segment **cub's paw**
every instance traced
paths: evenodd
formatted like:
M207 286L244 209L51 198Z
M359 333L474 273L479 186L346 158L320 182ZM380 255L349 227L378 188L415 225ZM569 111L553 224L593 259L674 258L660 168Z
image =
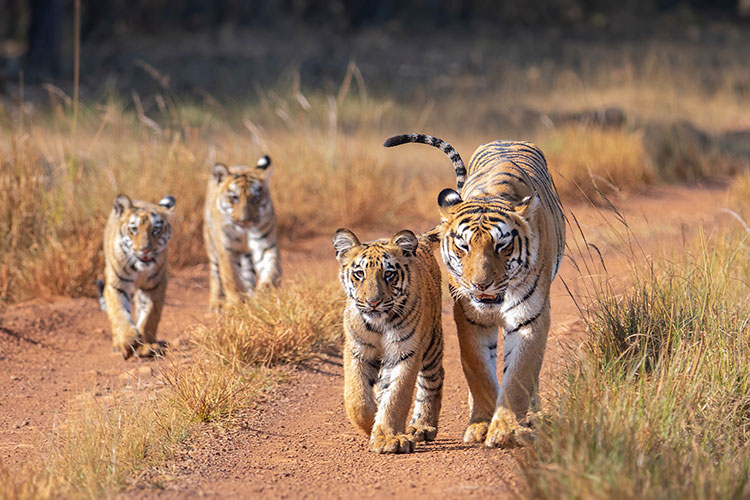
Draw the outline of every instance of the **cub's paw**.
M119 350L125 360L129 359L130 357L134 355L138 356L138 350L142 343L140 339L140 335L133 335L128 339L119 344L120 345L115 344L116 349Z
M371 440L370 445L371 450L377 453L388 454L393 454L410 453L414 451L415 445L414 437L406 434L382 434L374 436Z
M163 341L159 341L151 343L144 343L137 346L135 354L140 358L163 356L165 354L167 347L167 343Z
M466 429L463 436L463 443L479 443L484 442L486 437L489 425L489 422L483 421L470 424Z
M406 434L412 437L415 442L434 441L436 437L438 431L437 427L423 424L415 424L413 425L409 425L406 430Z
M485 442L486 447L513 448L532 445L535 439L535 434L533 430L527 427L522 427L518 422L514 414L509 410L503 408L496 413L489 427Z

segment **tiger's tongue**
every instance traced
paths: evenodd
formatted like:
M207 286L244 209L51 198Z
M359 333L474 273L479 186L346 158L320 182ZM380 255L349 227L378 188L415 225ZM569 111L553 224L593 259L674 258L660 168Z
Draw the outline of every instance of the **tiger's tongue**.
M480 294L476 296L481 300L494 300L497 298L497 294Z

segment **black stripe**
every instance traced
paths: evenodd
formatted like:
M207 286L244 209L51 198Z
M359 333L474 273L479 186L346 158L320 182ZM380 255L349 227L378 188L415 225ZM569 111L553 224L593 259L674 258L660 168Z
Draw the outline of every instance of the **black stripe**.
M539 318L543 310L542 308L537 314L521 323L513 329L505 333L505 336L511 335L515 333L520 329L526 326L527 326Z
M402 362L407 360L415 355L415 351L408 351L408 352L401 354L399 358L395 360L391 360L383 363L383 368L389 368L387 369L393 368Z
M115 288L116 291L127 300L130 301L131 299L130 295L125 291L119 288Z
M403 337L399 337L394 339L395 342L403 342L409 339L415 334L416 330L417 329L412 329L410 333Z
M162 283L160 280L157 284L150 288L141 288L142 291L146 292L150 292L158 288Z
M536 277L530 289L526 293L520 300L516 302L507 309L506 312L511 310L526 301L532 296L535 291L537 287L538 281L544 269L544 264L542 264Z
M127 282L131 283L135 280L131 279L122 277L118 272L113 269L114 274L115 274L118 279L119 280L123 282Z

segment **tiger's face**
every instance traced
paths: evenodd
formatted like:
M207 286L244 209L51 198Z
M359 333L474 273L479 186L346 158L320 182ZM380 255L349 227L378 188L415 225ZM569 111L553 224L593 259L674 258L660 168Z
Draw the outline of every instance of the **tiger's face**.
M340 268L339 278L347 295L353 302L365 321L374 324L381 323L394 316L398 316L406 302L408 292L411 281L410 266L415 257L418 241L413 232L406 230L399 232L389 240L381 239L362 244L350 230L341 228L334 234L333 243Z
M171 229L170 220L173 214L176 201L170 194L164 198L156 205L139 201L133 202L128 196L121 194L116 198L113 209L119 221L119 245L133 268L142 269L152 265L154 261L166 248L171 236Z
M213 180L218 188L219 194L216 201L218 210L224 215L226 219L236 226L246 229L263 220L265 216L273 210L269 193L269 182L270 172L268 168L271 164L269 156L263 156L255 167L239 166L228 167L223 164L216 164L213 168L212 174Z
M529 224L538 204L537 196L530 196L515 205L499 200L475 200L463 201L458 193L450 188L442 191L438 199L443 221L441 227L441 253L445 264L454 280L453 293L457 298L465 296L478 311L492 311L502 306L506 291L515 279L522 279L534 263L538 241Z

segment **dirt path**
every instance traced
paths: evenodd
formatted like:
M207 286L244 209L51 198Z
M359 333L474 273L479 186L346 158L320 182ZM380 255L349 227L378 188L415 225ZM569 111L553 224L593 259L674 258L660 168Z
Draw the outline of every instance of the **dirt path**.
M460 439L468 412L466 383L461 371L450 302L443 302L446 382L438 439L433 444L421 445L413 455L379 456L367 451L366 442L347 421L343 411L341 358L338 353L325 354L315 366L290 370L291 382L268 391L254 407L242 413L239 427L230 429L207 429L194 437L177 458L158 471L164 490L143 489L131 492L132 496L178 498L202 496L237 497L259 496L290 497L461 497L518 494L522 487L514 452L462 445ZM133 389L147 390L156 383L157 362L126 362L111 351L106 318L94 299L62 300L51 303L34 302L12 307L3 314L0 330L0 462L13 468L38 459L38 451L78 391L93 389L102 397ZM693 234L698 226L709 230L726 217L719 210L726 204L723 188L661 187L644 196L634 196L617 204L648 254L659 248L680 248L686 235ZM206 269L201 266L179 272L171 282L159 336L179 345L190 325L206 319L207 284ZM567 350L579 344L582 330L575 307L558 279L552 289L553 319L541 381L543 402L555 398L555 376L567 358ZM336 268L328 236L302 241L285 252L286 279L313 272L335 280ZM628 259L618 252L618 240L608 235L606 220L615 220L611 214L578 205L572 209L591 241L601 249L612 273L624 269ZM567 258L560 274L571 284L575 282L576 272Z

